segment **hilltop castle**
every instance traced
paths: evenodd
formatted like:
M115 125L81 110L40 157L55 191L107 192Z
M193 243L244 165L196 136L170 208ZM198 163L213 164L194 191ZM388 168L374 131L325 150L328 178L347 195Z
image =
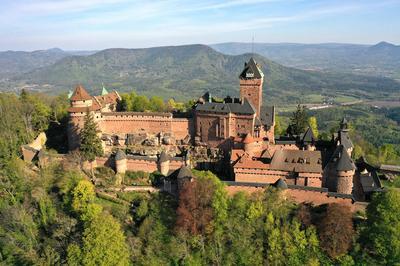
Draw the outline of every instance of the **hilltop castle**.
M117 112L117 105L121 97L116 91L109 93L103 89L102 95L90 96L82 86L78 86L70 98L71 106L68 110L70 117L68 136L70 151L79 147L79 133L83 126L83 121L87 111L92 113L100 131L106 156L97 158L97 165L106 165L115 168L117 172L123 173L128 170L152 172L158 170L166 177L180 176L176 171L188 172L188 166L199 166L201 162L191 162L187 152L191 149L199 152L198 147L221 150L225 156L221 157L206 154L207 164L212 157L229 170L232 180L227 182L229 191L258 189L271 184L288 190L293 198L299 202L310 201L318 204L340 201L354 202L355 191L363 191L363 186L358 178L355 165L351 158L353 146L349 137L346 119L342 121L338 133L333 135L330 141L317 140L309 127L304 134L282 138L275 138L274 132L275 120L275 107L262 105L262 92L264 75L260 67L252 57L245 65L239 76L240 96L236 98L227 97L221 101L215 101L208 92L201 96L191 111L186 114L147 112ZM121 151L142 145L157 147L160 152L153 154L142 154L139 148L132 154ZM117 155L112 155L114 149L118 149Z

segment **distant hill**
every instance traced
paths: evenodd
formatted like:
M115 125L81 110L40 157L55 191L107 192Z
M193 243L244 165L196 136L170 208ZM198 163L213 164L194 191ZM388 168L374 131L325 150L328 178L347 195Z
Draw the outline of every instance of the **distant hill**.
M68 56L51 65L40 68L12 79L13 85L30 84L38 84L40 88L53 92L66 91L71 89L77 84L83 84L91 91L95 90L99 93L102 81L106 86L123 91L128 91L132 89L148 95L158 95L164 97L175 97L179 99L188 99L197 97L209 90L213 95L221 97L227 95L238 96L238 75L242 69L245 62L249 60L251 54L244 54L235 56L222 54L204 45L187 45L181 46L160 47L143 49L107 49L88 56ZM308 71L285 67L256 54L254 56L257 62L261 64L265 77L265 99L270 102L293 103L303 99L311 94L319 95L321 94L334 96L338 93L342 93L365 97L385 96L399 91L399 83L387 78L368 77L345 74L333 74Z
M52 49L32 51L33 52L19 51L4 51L0 52L0 78L9 78L19 74L26 73L39 68L51 65L63 58L73 55L89 55L95 53L91 51L64 51L58 48L52 48Z
M309 69L342 72L348 72L371 75L375 76L380 75L400 79L400 46L391 44L386 42L381 42L375 45L339 44L332 43L322 44L306 44L284 43L271 44L267 43L256 43L253 45L250 43L223 43L211 45L216 50L226 54L235 55L251 52L253 50L257 53L286 66L289 66L304 69Z

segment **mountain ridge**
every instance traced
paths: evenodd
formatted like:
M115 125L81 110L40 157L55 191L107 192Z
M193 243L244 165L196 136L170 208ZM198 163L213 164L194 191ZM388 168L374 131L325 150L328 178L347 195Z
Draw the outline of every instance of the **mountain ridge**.
M168 98L175 97L181 100L185 100L200 96L206 91L210 90L212 94L222 98L228 94L233 96L238 94L238 76L243 67L244 62L248 61L250 57L254 56L257 62L264 66L265 81L264 94L269 101L288 102L295 102L300 101L304 95L313 94L335 95L337 93L352 93L361 97L370 97L378 91L382 94L397 92L399 87L399 83L389 79L377 77L368 77L343 74L337 75L315 71L306 71L284 66L257 54L225 55L205 45L197 44L195 45L173 46L131 49L125 48L114 48L103 50L89 56L70 56L63 58L51 65L42 67L17 76L12 81L16 84L36 84L53 93L71 90L77 84L83 84L92 92L99 90L101 84L123 91L129 91L133 89L148 96L157 95Z

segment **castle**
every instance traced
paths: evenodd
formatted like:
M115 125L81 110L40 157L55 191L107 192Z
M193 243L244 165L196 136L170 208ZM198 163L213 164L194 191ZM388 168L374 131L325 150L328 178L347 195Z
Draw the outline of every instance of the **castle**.
M264 75L260 67L252 57L245 65L239 76L240 98L227 97L221 101L215 101L208 92L200 97L193 109L185 115L173 113L143 112L117 112L117 105L121 97L116 91L109 93L103 89L102 95L90 96L82 86L77 86L70 99L72 105L68 110L70 117L68 133L69 149L73 150L79 147L79 132L83 128L84 120L87 111L91 112L98 126L106 155L96 160L98 165L105 165L115 168L117 172L123 173L127 170L152 172L158 170L165 176L179 176L176 172L183 169L187 172L189 166L196 166L190 159L187 152L194 147L201 147L221 150L225 154L224 167L229 169L232 181L226 181L230 192L259 189L267 185L274 185L288 190L295 200L302 202L309 200L315 203L325 203L339 201L354 202L355 191L363 191L363 185L359 180L356 166L351 157L353 146L348 133L347 121L343 118L339 130L329 142L316 139L310 127L301 135L276 138L274 133L275 121L275 107L262 105L262 92ZM127 154L123 150L136 145L158 146L163 151L156 154ZM118 153L112 155L117 147Z

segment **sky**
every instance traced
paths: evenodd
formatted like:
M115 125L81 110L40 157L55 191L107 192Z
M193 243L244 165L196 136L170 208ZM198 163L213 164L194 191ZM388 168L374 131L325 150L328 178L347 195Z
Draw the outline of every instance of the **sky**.
M400 0L339 0L212 0L157 0L147 1L125 0L0 0L0 50L23 50L27 51L57 47L66 50L96 50L115 47L134 48L200 43L207 44L226 42L253 42L277 43L282 42L309 43L323 43L327 42L373 44L383 41L400 44Z

